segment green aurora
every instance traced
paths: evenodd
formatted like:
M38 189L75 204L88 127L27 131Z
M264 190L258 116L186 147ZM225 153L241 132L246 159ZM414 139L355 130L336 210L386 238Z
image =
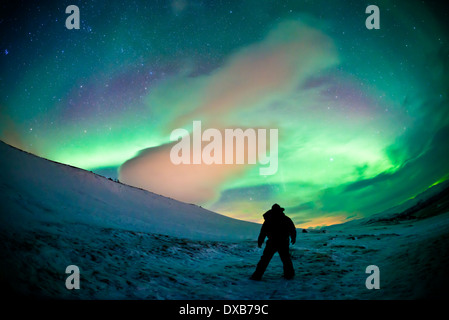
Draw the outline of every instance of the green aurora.
M237 218L260 222L262 214L276 202L282 205L298 227L323 226L368 216L399 204L447 178L449 173L449 99L449 35L435 8L416 1L376 1L380 11L381 30L368 30L365 25L367 3L363 1L173 1L80 1L81 30L65 29L65 7L60 4L2 4L0 55L0 140L46 158L116 178L125 183L138 186ZM247 165L228 170L206 168L194 178L186 173L190 168L180 169L174 177L163 161L170 161L167 153L171 131L177 128L191 128L193 120L201 120L205 127L275 128L279 129L279 170L272 176L260 176L258 165ZM147 180L137 182L122 169L129 163ZM147 174L153 169L161 171L156 180Z

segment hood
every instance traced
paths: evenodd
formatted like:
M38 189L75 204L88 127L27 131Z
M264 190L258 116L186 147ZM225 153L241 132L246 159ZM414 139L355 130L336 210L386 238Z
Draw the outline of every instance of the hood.
M283 211L279 210L275 210L271 209L269 210L263 214L263 218L266 220L273 219L271 218L281 217L285 215Z

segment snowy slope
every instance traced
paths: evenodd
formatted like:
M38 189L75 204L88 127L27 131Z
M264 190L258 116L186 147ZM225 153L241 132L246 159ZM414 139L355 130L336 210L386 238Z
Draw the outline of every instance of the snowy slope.
M359 299L391 299L448 298L449 274L449 212L445 211L447 200L444 196L412 213L420 219L395 219L394 224L384 218L373 224L362 223L367 220L298 233L297 243L290 248L296 277L289 281L282 279L282 264L278 255L274 256L262 280L257 283L248 279L254 270L263 250L257 247L256 239L260 225L231 219L197 207L114 182L89 172L43 159L0 143L0 205L0 285L3 294L20 297L71 299ZM73 264L80 268L80 290L69 290L65 287L66 267ZM368 290L365 285L366 269L371 264L380 268L380 290Z
M184 203L140 189L117 183L91 172L47 160L27 153L0 142L0 192L2 205L0 218L2 223L16 223L25 227L34 220L63 223L80 223L110 228L118 228L133 231L140 231L201 240L220 240L255 239L260 229L260 225L253 223L241 221L220 215L194 205Z

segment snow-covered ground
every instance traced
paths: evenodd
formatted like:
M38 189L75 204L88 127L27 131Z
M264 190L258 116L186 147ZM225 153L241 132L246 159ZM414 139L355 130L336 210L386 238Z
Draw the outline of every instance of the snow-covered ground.
M272 260L262 281L255 282L248 279L264 250L257 248L256 240L260 225L228 218L198 207L114 182L89 172L38 158L0 143L0 202L2 206L0 218L0 281L3 291L34 297L72 299L386 299L447 298L446 289L449 283L449 213L442 213L428 218L397 221L393 223L360 221L303 233L299 229L297 243L290 248L297 277L289 281L282 278L282 264L277 254ZM80 269L80 290L68 290L65 285L67 265L77 265ZM369 275L364 272L368 265L377 265L380 270L380 290L368 290L364 283Z

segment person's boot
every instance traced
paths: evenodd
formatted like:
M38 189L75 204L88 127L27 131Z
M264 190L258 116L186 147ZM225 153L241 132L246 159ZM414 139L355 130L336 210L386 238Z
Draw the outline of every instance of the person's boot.
M254 273L250 278L250 280L259 281L260 281L262 277L258 275L257 275Z

